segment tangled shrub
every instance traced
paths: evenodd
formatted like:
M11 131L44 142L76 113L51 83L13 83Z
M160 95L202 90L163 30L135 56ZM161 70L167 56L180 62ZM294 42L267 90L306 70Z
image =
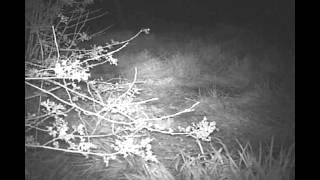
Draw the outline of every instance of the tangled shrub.
M146 161L159 162L153 153L151 145L152 140L147 133L151 131L165 134L178 135L185 135L193 137L197 140L202 153L203 151L200 140L208 140L209 135L216 130L214 122L209 123L205 117L200 124L185 128L163 129L152 126L152 121L164 121L194 110L198 102L179 112L161 117L146 113L145 109L148 103L157 100L156 98L137 101L137 97L141 92L137 84L138 71L135 67L135 74L132 82L122 79L112 83L90 78L90 68L106 63L117 65L117 59L112 56L125 47L142 33L148 34L150 29L143 29L127 40L119 42L113 41L102 46L93 46L90 50L78 49L76 43L87 40L92 37L81 31L87 21L90 13L79 7L68 9L73 13L68 13L64 11L65 4L59 4L60 0L54 4L48 4L44 1L35 1L42 6L35 6L30 11L40 14L46 13L53 15L39 22L49 25L41 28L37 25L38 21L31 16L28 22L31 26L28 37L25 64L25 80L26 88L36 93L25 97L26 105L29 101L38 102L34 106L38 105L36 111L27 112L25 119L25 142L26 152L31 148L40 148L81 154L87 157L91 155L102 157L107 167L110 160L121 156L136 155L142 157ZM67 120L71 113L75 114L74 124ZM39 7L46 10L40 12ZM69 33L71 28L73 33Z

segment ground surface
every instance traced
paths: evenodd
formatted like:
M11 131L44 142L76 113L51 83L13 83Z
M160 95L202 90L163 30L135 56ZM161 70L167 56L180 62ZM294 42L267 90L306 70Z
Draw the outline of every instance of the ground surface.
M193 122L199 122L205 116L212 121L216 121L219 131L213 135L218 137L231 148L237 146L235 139L238 139L242 142L250 141L253 146L257 146L260 143L270 143L271 136L275 138L277 146L284 145L291 145L294 141L294 126L291 118L294 118L289 109L286 110L280 106L276 107L268 102L261 102L255 97L253 93L247 92L243 92L240 94L228 94L227 97L220 97L216 98L209 95L199 97L199 91L202 91L197 87L192 87L184 86L172 87L154 86L155 85L144 88L147 91L146 96L153 97L159 97L157 107L168 114L176 112L189 106L193 103L191 100L200 101L201 103L195 111L180 116L175 119L172 127L180 125L185 127ZM175 137L167 135L163 135L155 134L156 140L154 148L156 153L160 158L165 157L163 160L172 160L177 153L182 149L191 152L195 152L199 151L195 141L190 138L184 137ZM219 92L223 94L227 92Z

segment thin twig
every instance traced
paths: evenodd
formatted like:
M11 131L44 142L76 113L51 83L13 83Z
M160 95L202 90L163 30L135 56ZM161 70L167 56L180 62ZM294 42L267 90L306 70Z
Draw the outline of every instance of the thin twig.
M110 12L106 12L102 14L88 19L85 19L84 21L78 22L81 23L86 23L93 20L103 16L109 13ZM77 25L75 24L68 26L67 29L71 28ZM84 16L83 14L82 16Z
M25 144L26 147L35 148L41 148L53 150L61 151L65 152L81 154L86 155L93 155L102 157L109 156L114 156L120 154L120 152L110 153L102 153L90 152L86 152L77 150L73 150L60 148L55 148L55 147L39 145Z
M57 60L60 60L60 56L59 49L56 37L54 26L52 26L52 28L54 39L55 44L57 53Z

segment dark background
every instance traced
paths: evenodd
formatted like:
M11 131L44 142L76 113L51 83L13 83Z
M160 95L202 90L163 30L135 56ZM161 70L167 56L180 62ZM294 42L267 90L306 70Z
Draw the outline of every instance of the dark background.
M236 25L249 26L259 31L267 31L278 34L281 34L280 37L286 36L288 40L293 38L295 21L295 0L100 0L95 4L93 8L99 8L110 12L105 18L95 22L96 27L114 24L114 28L134 29L146 26L152 26L153 30L160 31L167 28L166 25L174 25L178 26L183 23L186 26L195 26L205 28L213 28L219 23L224 23Z

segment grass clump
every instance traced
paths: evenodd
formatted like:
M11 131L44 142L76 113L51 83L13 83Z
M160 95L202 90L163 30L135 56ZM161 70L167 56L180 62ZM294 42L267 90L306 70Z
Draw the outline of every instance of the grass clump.
M213 150L211 152L198 156L187 154L182 151L176 160L175 167L178 172L181 179L192 180L226 179L235 180L291 180L295 179L295 146L293 145L287 148L280 148L277 152L272 138L269 148L265 149L261 144L258 149L254 151L250 143L243 144L238 141L239 148L236 153L229 152L225 144L220 141L222 148L217 150L211 146Z

